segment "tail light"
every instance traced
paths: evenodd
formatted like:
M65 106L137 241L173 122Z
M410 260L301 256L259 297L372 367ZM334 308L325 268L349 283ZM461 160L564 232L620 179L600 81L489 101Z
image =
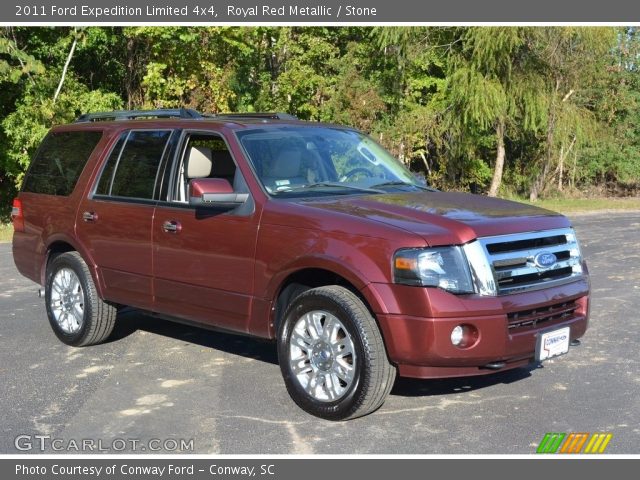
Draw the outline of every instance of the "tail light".
M24 214L21 200L16 198L13 201L11 216L12 222L13 223L14 231L20 232L24 232L25 228L24 218Z

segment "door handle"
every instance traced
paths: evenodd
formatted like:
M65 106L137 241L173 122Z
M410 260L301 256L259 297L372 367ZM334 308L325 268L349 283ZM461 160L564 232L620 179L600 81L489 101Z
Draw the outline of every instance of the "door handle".
M98 215L94 212L85 211L82 215L83 221L88 222L93 222L97 221L98 217Z
M165 221L162 225L162 229L167 233L171 233L175 234L180 232L182 227L181 226L180 222L173 220L169 220L171 221Z

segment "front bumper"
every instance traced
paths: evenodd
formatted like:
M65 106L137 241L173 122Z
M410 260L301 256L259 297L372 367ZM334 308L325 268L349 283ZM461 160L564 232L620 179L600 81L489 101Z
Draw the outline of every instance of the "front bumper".
M589 303L589 283L586 277L575 282L547 289L495 297L483 297L474 295L456 296L439 289L415 287L391 284L369 284L365 295L375 296L386 308L384 312L375 312L381 328L390 360L397 365L401 376L420 378L435 378L480 375L522 366L535 361L536 336L542 331L569 326L571 340L583 337L588 325ZM475 343L465 348L455 347L450 340L451 330L458 325L471 325L477 329L478 335Z

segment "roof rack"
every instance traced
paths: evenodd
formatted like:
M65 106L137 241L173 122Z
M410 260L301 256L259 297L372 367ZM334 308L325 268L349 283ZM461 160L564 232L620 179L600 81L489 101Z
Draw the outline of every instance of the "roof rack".
M211 117L219 118L242 119L242 118L249 119L263 119L286 120L299 120L296 116L289 114L281 112L252 112L248 113L231 113L215 114Z
M192 109L179 108L181 109L167 109L145 110L124 110L105 112L92 113L80 115L75 121L75 123L93 122L113 120L130 120L140 118L177 118L196 119L203 118L203 115Z
M238 113L212 114L203 114L193 109L180 108L180 109L131 110L124 110L83 114L78 117L74 123L82 123L115 120L130 120L142 118L171 118L194 119L212 118L229 119L249 119L298 120L296 116L281 112L273 113L264 112Z

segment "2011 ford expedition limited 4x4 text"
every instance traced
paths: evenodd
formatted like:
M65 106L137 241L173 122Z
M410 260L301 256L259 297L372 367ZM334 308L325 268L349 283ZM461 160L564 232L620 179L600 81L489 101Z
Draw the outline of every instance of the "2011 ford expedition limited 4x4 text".
M514 368L566 353L588 327L589 276L573 229L565 216L531 206L469 194L440 192L426 186L373 140L351 128L299 121L287 114L232 114L212 116L185 109L172 110L107 112L80 116L75 123L53 128L36 153L13 208L15 264L22 274L44 286L47 315L54 332L66 345L85 346L105 341L113 329L118 307L132 306L157 316L276 340L280 366L289 393L300 407L316 416L334 420L353 418L377 410L391 390L396 375L427 378L479 375Z

